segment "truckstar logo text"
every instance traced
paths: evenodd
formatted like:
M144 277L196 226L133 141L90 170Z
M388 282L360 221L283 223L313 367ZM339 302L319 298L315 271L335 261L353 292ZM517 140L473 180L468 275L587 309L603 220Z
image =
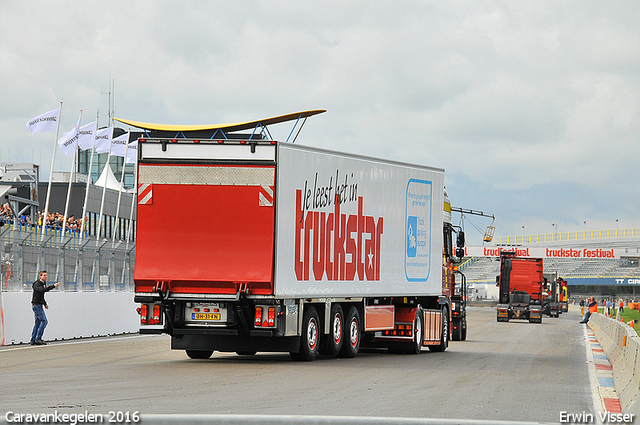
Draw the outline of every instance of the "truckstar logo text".
M374 216L364 216L363 197L358 197L358 215L348 215L340 213L341 202L334 202L334 212L330 213L315 211L308 211L303 202L303 190L297 189L296 194L295 263L294 267L297 280L309 280L310 269L313 268L313 275L316 281L322 280L325 274L328 280L351 281L357 276L358 280L380 280L380 246L383 229L383 217L379 217L376 222ZM351 257L347 263L347 255Z

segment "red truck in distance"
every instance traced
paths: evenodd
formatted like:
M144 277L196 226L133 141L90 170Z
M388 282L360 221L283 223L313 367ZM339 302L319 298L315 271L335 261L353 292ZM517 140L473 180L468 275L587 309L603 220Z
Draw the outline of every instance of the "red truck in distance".
M499 301L497 307L497 322L507 322L512 319L520 319L527 320L531 323L542 323L543 259L539 258L518 257L515 252L503 251L500 255L500 274L496 279L499 290Z

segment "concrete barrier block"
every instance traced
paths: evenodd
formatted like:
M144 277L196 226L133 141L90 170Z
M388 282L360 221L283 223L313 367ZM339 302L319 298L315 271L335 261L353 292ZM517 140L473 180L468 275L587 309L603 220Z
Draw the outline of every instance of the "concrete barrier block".
M611 354L609 357L610 364L614 365L620 363L626 351L625 342L627 338L627 330L620 323L615 321L611 319L607 319L612 322L613 336L613 345Z
M621 405L623 413L634 414L636 418L640 417L640 396L639 398L637 393L636 395L632 401L627 405L622 405L622 399L621 401Z
M638 400L638 394L640 390L640 338L636 336L630 336L627 341L626 351L623 360L619 363L624 370L617 373L622 376L626 373L631 375L629 381L624 388L619 389L614 374L614 384L617 390L623 412L628 413L637 413L632 410L635 409L640 413L640 400Z
M613 368L614 385L621 401L621 406L631 403L636 394L639 383L634 378L634 367L629 367L629 363L628 359L637 357L638 353L638 348L637 344L630 343L627 338L626 345L619 350L620 355L619 355L615 364L612 364Z

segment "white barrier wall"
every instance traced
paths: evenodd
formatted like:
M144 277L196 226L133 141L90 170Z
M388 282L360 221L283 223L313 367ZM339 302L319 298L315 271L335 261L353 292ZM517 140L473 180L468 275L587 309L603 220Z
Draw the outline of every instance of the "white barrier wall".
M599 342L613 367L614 384L619 397L621 406L624 413L632 413L640 417L640 338L635 331L629 326L598 313L594 313L589 320L589 325L593 330Z
M43 337L45 341L137 332L139 328L139 317L136 311L138 305L133 302L133 292L60 292L55 290L46 293L46 298L49 309L45 310L49 322ZM2 313L2 324L0 331L4 345L8 345L29 342L34 323L34 316L31 306L32 292L4 292L0 294L1 300L0 309Z

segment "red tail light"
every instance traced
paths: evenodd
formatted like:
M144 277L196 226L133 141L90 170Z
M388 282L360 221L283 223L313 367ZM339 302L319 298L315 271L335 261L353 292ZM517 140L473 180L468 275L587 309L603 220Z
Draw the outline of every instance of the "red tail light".
M143 324L147 324L147 318L148 308L146 304L142 304L140 308L140 323Z
M275 309L274 307L270 307L268 310L268 326L272 327L275 326Z
M262 307L256 307L255 314L255 325L256 327L260 327L262 322Z
M153 324L159 324L160 322L160 306L159 304L155 304L153 310Z

